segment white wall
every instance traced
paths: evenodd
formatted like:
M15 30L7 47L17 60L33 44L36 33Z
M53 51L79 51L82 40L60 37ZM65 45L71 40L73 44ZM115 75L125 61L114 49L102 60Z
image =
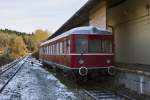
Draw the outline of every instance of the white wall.
M114 8L108 9L107 14L107 19L108 23L106 24L114 26L115 32L116 56L116 61L118 62L133 63L146 64L150 64L150 16L141 17L148 14L148 10L146 9L146 5L149 4L150 4L150 0L128 0L128 1Z

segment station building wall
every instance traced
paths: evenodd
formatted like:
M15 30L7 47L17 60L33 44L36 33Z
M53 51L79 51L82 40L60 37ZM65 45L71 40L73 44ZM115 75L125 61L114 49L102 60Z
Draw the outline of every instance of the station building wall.
M89 18L89 25L99 27L103 29L106 29L106 3L107 2L103 1L101 3L96 6L90 11Z
M116 7L107 9L107 25L110 25L114 27L115 38L115 42L116 58L115 56L116 62L129 63L146 64L150 65L150 13L148 16L148 9L150 4L150 0L127 0L127 1L120 5Z

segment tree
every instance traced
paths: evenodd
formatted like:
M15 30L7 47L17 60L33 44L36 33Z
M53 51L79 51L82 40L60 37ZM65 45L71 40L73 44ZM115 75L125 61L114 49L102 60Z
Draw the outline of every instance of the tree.
M0 33L0 48L4 48L8 46L9 42L8 43L9 39L9 35L4 33Z
M27 51L26 45L25 44L21 36L17 36L16 38L12 40L10 47L11 55L12 56L16 58L20 58L18 57L25 55Z
M42 42L46 40L49 36L49 35L48 31L43 30L39 29L35 31L32 37L32 42L34 50L34 51L38 50L39 47Z
M11 41L11 36L7 33L0 33L0 48L4 50L5 52L3 53L8 54L8 51L9 45Z

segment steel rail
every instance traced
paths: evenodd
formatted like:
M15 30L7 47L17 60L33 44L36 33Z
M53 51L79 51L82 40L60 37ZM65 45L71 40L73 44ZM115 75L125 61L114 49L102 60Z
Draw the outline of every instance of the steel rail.
M6 67L1 73L0 71L0 76L7 71L13 67L14 67L14 64L15 66L17 62L20 62L18 61L15 62L10 65L7 66L9 67Z
M114 100L137 100L124 94L114 93L111 91L90 91L92 90L89 91L84 89L84 92L94 100L111 100L109 99Z
M2 92L8 84L19 71L25 63L24 61L15 71L14 73L7 81L0 89L0 93L2 93ZM23 60L24 59L17 61L17 63L14 64L13 62L13 66L12 65L9 69L11 68L18 64L18 62L19 62ZM5 72L7 71L9 70L5 70Z

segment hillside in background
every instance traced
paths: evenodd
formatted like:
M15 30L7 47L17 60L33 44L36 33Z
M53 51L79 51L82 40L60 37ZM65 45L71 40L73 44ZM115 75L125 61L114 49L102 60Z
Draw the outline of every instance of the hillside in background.
M23 32L13 31L15 30L4 29L0 29L0 66L9 62L13 60L21 57L32 53L38 50L40 43L48 38L49 34L47 31L39 29L34 32L31 34Z
M25 32L21 32L13 30L5 29L0 29L1 34L2 33L6 33L19 35L32 35L30 34Z

